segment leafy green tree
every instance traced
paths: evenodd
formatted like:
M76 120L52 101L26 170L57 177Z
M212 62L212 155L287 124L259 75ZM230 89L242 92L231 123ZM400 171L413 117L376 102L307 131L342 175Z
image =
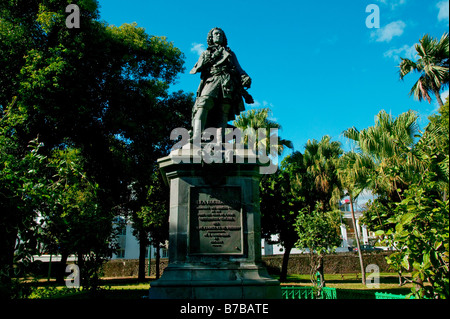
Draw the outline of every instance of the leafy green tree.
M442 198L444 202L448 199L449 189L448 179L449 173L449 164L448 160L449 152L449 98L447 97L446 103L441 107L439 109L438 113L429 117L430 122L425 129L424 135L420 141L427 141L421 145L421 149L428 148L428 152L424 153L424 155L428 153L433 164L432 168L436 173L436 179L440 184L440 188L442 191ZM432 148L433 152L430 152L430 148Z
M317 214L321 214L325 222L327 213L328 214L336 209L336 204L340 196L340 181L337 174L337 165L339 157L343 152L339 142L331 141L330 137L326 135L319 141L314 139L307 142L303 156L303 166L306 170L304 176L297 176L296 183L298 188L303 190L302 195L307 206L307 210L303 210L300 214L312 214L308 217L299 217L300 219L305 218L305 221L321 217ZM312 254L312 261L317 261L317 264L313 268L319 272L322 283L324 283L323 266L323 253L328 249L333 247L331 239L329 242L330 246L326 247L327 242L321 242L324 246L321 251L317 245L316 252L318 258L314 259ZM298 243L304 243L304 236L299 234L302 240ZM297 222L297 232L304 230L303 228L299 228ZM314 250L310 253L314 254ZM304 246L310 248L309 246Z
M147 247L151 242L156 248L164 243L168 236L168 208L161 205L169 200L167 186L163 184L162 179L158 170L157 159L168 155L173 144L170 138L171 131L178 127L187 127L189 122L193 103L193 95L179 91L158 102L149 114L142 115L140 121L147 121L133 130L133 135L128 135L127 154L129 154L128 175L131 181L130 186L132 193L125 207L131 217L135 234L140 246L139 263L139 280L145 280L145 255Z
M169 202L169 189L164 183L160 170L155 170L151 183L149 186L148 192L147 205L142 207L133 218L134 222L139 228L135 228L138 236L144 234L148 240L147 243L153 245L156 249L156 278L158 279L160 274L159 265L159 261L160 255L159 250L164 243L168 240L169 218L169 214L168 210ZM145 252L141 250L139 264L140 268L139 273L140 280L145 279L145 260L142 260ZM142 243L140 238L140 248L142 249Z
M401 273L405 271L412 271L412 279L402 278L406 281L410 280L415 283L412 293L418 297L439 298L449 298L449 264L448 260L449 252L448 240L449 210L447 197L449 181L449 159L448 142L449 138L448 119L448 110L448 98L446 104L440 108L440 113L432 116L423 134L412 150L421 163L420 170L411 184L404 192L402 202L396 203L393 216L388 220L389 224L395 226L379 231L379 235L384 235L387 243L399 249L387 260Z
M44 1L10 0L0 2L0 114L2 121L7 114L8 122L2 131L6 138L14 140L9 152L18 164L29 155L27 144L39 135L40 155L50 158L55 150L76 149L83 160L83 173L96 186L92 193L98 206L94 209L87 204L80 208L80 216L85 214L86 219L80 220L87 230L99 220L88 216L110 216L110 212L120 212L130 198L130 185L138 180L141 199L146 197L145 179L149 180L154 161L168 148L164 141L169 139L170 127L165 124L172 115L176 120L182 112L177 107L189 105L193 96L178 92L169 95L166 91L183 69L183 54L163 37L151 36L135 24L125 24L117 28L100 20L98 2L94 0L48 0ZM23 208L23 213L18 214L15 207L21 206L1 201L2 206L9 211L1 227L14 230L18 223L28 230L34 213L38 207L44 214L50 215L50 209L36 205ZM67 29L65 8L70 2L79 5L81 28ZM8 240L7 260L11 260L14 240ZM75 189L83 184L74 182L74 191L66 194L66 199L77 194ZM11 183L5 185L9 192L18 194ZM90 258L89 249L80 246L79 253L84 253ZM30 184L31 190L40 190L38 181ZM16 166L17 171L30 172L24 168ZM103 221L110 228L111 221ZM44 171L50 170L46 162ZM49 177L43 171L41 176ZM141 155L143 149L148 151Z
M325 281L323 269L323 259L326 254L332 253L340 243L339 218L340 211L322 212L320 206L319 202L316 209L310 213L300 213L297 217L295 224L295 228L299 238L296 245L301 248L309 248L311 269L310 274L311 280L316 290L318 298L320 297L322 288L325 286Z
M343 184L350 196L352 201L365 188L369 189L378 197L368 207L364 214L362 221L372 230L387 229L393 226L389 224L389 218L395 214L395 206L402 198L402 191L408 187L415 175L420 163L411 151L414 146L414 139L418 132L417 115L411 111L401 114L396 119L382 110L376 117L374 126L360 131L354 127L344 131L344 135L355 143L355 151L348 153L342 158L339 173ZM358 247L363 283L365 282L365 269L360 247ZM355 218L352 213L352 221Z
M411 292L417 297L438 298L449 298L449 232L449 202L440 200L438 183L434 181L433 172L428 171L422 177L421 182L413 185L405 191L404 198L396 207L394 216L388 221L396 226L386 231L381 230L376 233L380 235L384 235L388 244L396 248L395 252L387 259L390 264L401 273L403 271L412 272L412 279L406 277L402 280L413 282L415 285Z
M336 169L336 161L342 150L338 142L331 142L329 136L324 136L320 142L314 140L307 143L305 149L305 153L295 152L283 160L277 173L263 179L261 183L261 204L263 233L267 239L271 234L279 234L279 239L285 250L280 280L285 280L287 275L287 268L290 252L298 240L298 234L295 227L296 221L299 214L311 214L317 207L322 212L331 211L333 194L338 184ZM318 270L323 269L322 265L318 265ZM323 260L319 258L319 263Z
M283 262L280 277L280 281L285 281L287 276L287 269L290 253L298 239L298 235L294 225L299 212L306 207L305 194L307 190L297 181L307 172L303 165L303 155L299 152L294 152L283 159L277 172L273 174L263 176L260 185L260 190L261 202L260 206L262 218L262 236L270 241L271 235L278 234L280 243L284 247Z
M382 112L378 115L375 125L360 132L353 128L343 133L356 142L360 153L349 162L353 170L350 180L360 189L367 187L378 196L365 213L364 222L379 235L383 236L388 244L399 249L387 259L400 274L405 270L413 273L413 281L417 286L412 290L417 296L442 297L448 296L448 245L442 244L448 234L448 200L446 196L449 181L448 156L448 129L441 126L445 121L440 115L433 116L429 124L421 136L417 134L417 116L410 111L393 118ZM445 112L445 106L440 108Z
M428 35L423 36L415 46L417 52L418 58L415 62L411 60L403 58L399 66L400 70L400 79L402 79L411 72L417 72L421 76L411 89L410 94L420 101L424 99L431 103L430 92L434 94L441 108L443 104L440 94L441 90L449 84L449 40L448 33L444 33L440 40L435 39Z
M69 254L77 254L79 266L82 274L81 281L83 286L95 289L98 284L98 271L104 261L109 258L115 247L113 238L114 234L112 226L113 211L102 209L101 202L98 197L98 185L85 173L84 162L79 149L67 148L63 150L54 150L49 160L48 168L53 173L46 200L40 212L42 219L42 230L45 236L42 241L47 252L61 254L62 258L58 276L59 281L63 279L66 261Z
M0 256L0 297L19 297L22 293L22 288L11 279L26 275L27 267L31 261L31 256L38 251L37 238L38 225L35 219L37 215L36 208L40 206L42 199L46 194L46 177L43 172L46 166L46 157L41 153L42 144L36 139L31 140L27 145L21 145L18 140L13 128L15 123L23 121L22 117L15 116L9 112L4 112L0 120L0 240L3 250ZM8 106L15 107L15 100Z
M151 36L135 24L125 24L119 27L110 26L100 20L97 1L89 0L71 1L80 7L81 29L68 29L65 25L67 0L50 0L31 4L26 1L8 1L1 6L2 17L1 24L2 52L1 79L9 79L0 98L0 104L3 108L17 95L17 107L14 112L22 112L27 121L16 127L16 133L22 141L29 141L38 134L48 153L54 147L68 143L80 149L87 160L89 173L94 176L102 189L106 189L109 194L105 200L119 198L126 188L126 176L119 174L125 170L120 169L122 157L112 152L121 139L134 139L144 125L153 127L147 131L156 136L161 125L155 111L161 100L168 97L167 90L183 67L183 54L163 37ZM11 67L7 61L19 57ZM20 42L18 36L23 34L24 38ZM112 207L118 203L110 202Z

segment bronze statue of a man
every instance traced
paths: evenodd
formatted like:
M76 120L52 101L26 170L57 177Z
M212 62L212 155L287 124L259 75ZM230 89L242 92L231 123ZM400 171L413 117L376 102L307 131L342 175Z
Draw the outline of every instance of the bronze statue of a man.
M247 103L252 104L254 99L244 90L251 87L251 79L239 64L235 54L229 49L227 39L222 29L218 28L214 28L208 33L207 42L208 46L207 50L202 53L198 61L189 74L195 74L201 71L201 81L197 92L197 96L192 115L192 136L194 140L199 140L204 130L209 127L222 128L222 133L227 126L227 122L234 119L240 112L245 110L243 97Z

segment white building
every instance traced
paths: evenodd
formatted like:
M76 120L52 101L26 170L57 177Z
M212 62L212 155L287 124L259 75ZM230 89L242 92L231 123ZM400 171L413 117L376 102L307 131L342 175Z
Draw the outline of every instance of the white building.
M132 223L128 221L121 228L118 237L119 248L114 255L113 253L112 259L139 259L139 242L133 233ZM156 248L152 246L148 246L147 248L145 257L148 258L149 251L151 258L156 258ZM160 257L163 258L169 257L168 256L167 244L165 248L160 248Z

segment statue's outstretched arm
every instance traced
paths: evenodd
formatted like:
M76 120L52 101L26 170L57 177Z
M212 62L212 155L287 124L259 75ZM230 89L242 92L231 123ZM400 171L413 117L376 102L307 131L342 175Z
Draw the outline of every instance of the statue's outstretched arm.
M198 61L190 72L190 74L195 74L199 72L201 72L202 69L206 63L207 58L206 57L206 51L204 51L200 56Z

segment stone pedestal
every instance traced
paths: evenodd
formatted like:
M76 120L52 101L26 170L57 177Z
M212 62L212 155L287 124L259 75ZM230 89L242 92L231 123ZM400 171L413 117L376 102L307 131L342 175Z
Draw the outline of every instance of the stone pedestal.
M205 163L192 158L180 162L180 157L171 156L160 159L159 164L170 186L169 264L160 279L151 283L149 298L154 299L268 299L281 298L281 289L278 281L270 277L261 261L261 246L259 196L260 165L253 160L246 158L240 163Z

